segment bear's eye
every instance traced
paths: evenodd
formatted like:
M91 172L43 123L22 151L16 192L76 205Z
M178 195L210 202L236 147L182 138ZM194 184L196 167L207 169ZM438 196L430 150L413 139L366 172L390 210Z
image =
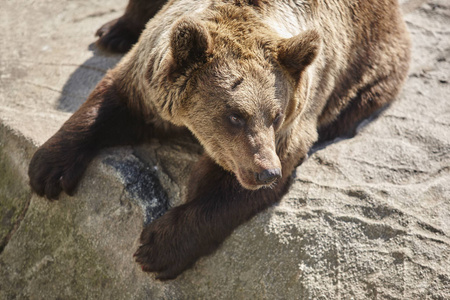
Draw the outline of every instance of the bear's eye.
M278 127L281 123L281 122L283 115L282 113L278 113L275 118L273 122L274 127L277 128L278 128Z
M228 117L228 118L231 124L236 127L240 127L244 126L245 122L243 118L236 114L233 114Z

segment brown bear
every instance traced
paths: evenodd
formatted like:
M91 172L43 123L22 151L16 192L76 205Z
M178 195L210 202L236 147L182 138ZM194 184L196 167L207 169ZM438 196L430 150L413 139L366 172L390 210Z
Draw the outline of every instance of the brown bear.
M304 160L313 144L319 140L329 140L344 134L352 134L357 124L393 100L399 91L408 71L410 40L396 0L335 1L293 0L268 1L264 0L172 0L162 6L165 1L130 0L124 16L105 25L98 32L100 46L115 51L131 49L116 67L108 72L89 97L53 137L38 149L30 163L29 174L31 187L39 195L55 200L62 191L71 195L91 159L104 147L141 143L150 137L192 133L204 148L204 154L193 168L184 204L174 208L144 228L140 240L142 244L134 255L144 271L156 272L159 279L174 278L192 265L198 258L214 251L235 228L269 206L279 201L286 192L294 169Z

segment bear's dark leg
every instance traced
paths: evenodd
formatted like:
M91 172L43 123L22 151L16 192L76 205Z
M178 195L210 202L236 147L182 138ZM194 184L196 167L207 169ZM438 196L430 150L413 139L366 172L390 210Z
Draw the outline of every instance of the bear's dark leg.
M144 271L158 273L157 278L162 280L174 278L186 269L192 266L199 257L212 253L231 234L234 229L271 205L278 202L287 190L290 174L284 177L272 188L264 188L254 191L244 189L233 174L224 170L208 157L204 155L193 169L189 184L189 189L186 203L170 210L164 215L147 226L141 234L141 245L135 254L137 262L141 264Z
M154 130L150 125L146 125L138 116L132 115L125 102L111 80L107 76L97 86L83 105L70 118L59 131L37 150L30 163L29 170L30 184L33 190L40 196L45 196L49 199L56 199L62 190L71 195L85 170L88 164L101 148L111 146L135 143L143 140L145 134Z
M132 45L136 43L140 35L146 24L160 9L168 0L130 0L123 16L106 23L97 30L96 34L99 38L96 44L102 48L112 52L125 53L130 49Z
M360 122L368 118L378 110L391 103L397 95L402 84L403 78L395 78L394 76L375 81L359 91L356 97L352 99L348 105L339 115L335 121L323 127L319 128L319 142L323 142L328 141L340 136L346 136L350 137L354 136L356 129Z

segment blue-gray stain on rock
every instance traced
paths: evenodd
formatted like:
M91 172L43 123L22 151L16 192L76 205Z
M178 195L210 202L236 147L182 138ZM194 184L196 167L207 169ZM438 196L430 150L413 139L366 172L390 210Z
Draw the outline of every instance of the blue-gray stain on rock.
M124 159L120 157L112 156L103 160L103 162L112 167L118 172L123 182L126 191L132 199L144 209L144 224L146 225L164 214L169 209L169 203L167 195L163 189L155 172L148 166L134 156L128 156Z

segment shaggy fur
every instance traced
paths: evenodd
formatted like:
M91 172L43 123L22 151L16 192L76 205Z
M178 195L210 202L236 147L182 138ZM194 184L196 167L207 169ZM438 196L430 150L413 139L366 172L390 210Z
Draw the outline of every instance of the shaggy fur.
M38 149L31 162L29 172L31 186L38 194L54 200L62 191L72 194L88 163L99 150L109 146L140 143L149 137L182 133L188 129L204 147L205 153L193 169L185 204L174 208L145 228L141 236L142 245L134 255L145 271L158 273L160 279L174 278L201 257L214 251L235 228L269 206L279 201L289 186L291 173L305 158L312 145L319 140L328 140L343 134L351 134L358 123L382 107L394 100L407 73L409 58L409 37L395 0L338 1L303 0L289 1L171 0L154 16L163 1L131 0L124 15L111 26L102 27L98 43L107 49L124 50L131 46L130 35L138 35L144 24L151 18L137 43L115 68L108 73L83 105L50 140Z

